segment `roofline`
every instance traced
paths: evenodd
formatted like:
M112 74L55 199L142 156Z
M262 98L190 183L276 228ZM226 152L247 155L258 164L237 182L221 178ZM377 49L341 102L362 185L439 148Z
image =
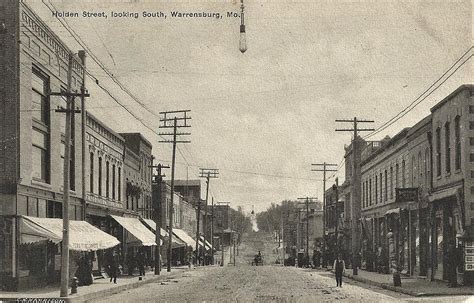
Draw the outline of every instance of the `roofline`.
M437 110L450 100L452 98L464 90L474 90L474 84L464 84L460 86L446 97L439 102L430 109L430 110L432 113Z
M118 134L123 135L139 135L141 140L143 141L151 148L153 147L151 143L139 132L122 132Z
M86 115L90 116L92 119L99 123L103 127L114 135L116 136L123 141L124 144L125 142L125 138L124 138L118 133L113 130L109 127L103 122L94 115L88 111L86 109Z

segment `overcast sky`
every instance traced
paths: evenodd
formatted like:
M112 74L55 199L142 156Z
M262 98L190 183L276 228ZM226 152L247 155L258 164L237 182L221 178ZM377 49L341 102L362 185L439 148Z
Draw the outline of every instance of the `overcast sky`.
M245 1L248 50L243 55L239 50L239 18L171 18L171 11L221 13L240 11L238 1L65 1L50 0L59 11L78 12L105 12L109 18L64 18L100 61L142 102L154 112L184 109L191 109L191 144L179 145L176 170L177 178L198 179L199 167L219 168L220 178L211 180L211 195L218 201L230 201L232 206L242 205L246 211L262 211L271 203L306 196L322 196L322 173L311 172L310 164L319 162L342 163L345 144L350 144L351 134L336 132L335 119L348 118L374 119L376 123L366 126L377 128L407 106L446 71L472 44L472 5L470 1ZM140 131L153 145L153 154L163 164L171 161L171 146L157 142L159 137L147 129L89 80L87 86L91 96L88 101L90 111L117 132ZM473 80L472 58L433 93L394 125L371 138L375 140L394 135L404 127L411 126L428 114L431 107L459 86ZM159 132L158 118L144 109L127 95L89 58L87 63L89 71L126 106L152 128ZM40 0L26 1L57 34L74 50L82 49ZM168 18L111 18L111 12L163 11ZM337 174L342 182L344 175L343 169Z

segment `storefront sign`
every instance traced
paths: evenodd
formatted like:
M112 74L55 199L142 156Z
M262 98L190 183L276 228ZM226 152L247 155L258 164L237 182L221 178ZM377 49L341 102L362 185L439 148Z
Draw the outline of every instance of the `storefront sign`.
M396 188L396 202L408 202L417 201L418 195L418 188Z
M466 241L465 244L465 270L468 271L474 271L474 242L472 241Z

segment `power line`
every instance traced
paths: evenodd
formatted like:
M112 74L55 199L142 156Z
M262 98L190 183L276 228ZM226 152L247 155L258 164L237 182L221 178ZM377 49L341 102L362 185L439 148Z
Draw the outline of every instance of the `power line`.
M443 84L461 67L473 56L472 54L466 59L450 74L443 81L424 97L423 96L432 88L458 64L473 48L473 45L467 51L463 53L461 57L460 57L435 81L405 108L383 124L377 129L363 138L366 139L375 135L379 133L393 124L407 114L423 101L435 91Z

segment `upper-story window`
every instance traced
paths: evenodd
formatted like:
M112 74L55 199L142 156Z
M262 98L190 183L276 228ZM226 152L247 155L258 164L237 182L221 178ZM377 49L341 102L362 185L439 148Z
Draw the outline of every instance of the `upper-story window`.
M411 183L412 187L414 187L416 186L417 178L416 179L417 174L416 170L417 170L416 164L416 160L414 155L412 156L411 165Z
M102 157L99 157L98 160L98 194L101 195L102 195Z
M106 161L106 193L106 197L109 198L110 196L110 165L109 161Z
M372 205L372 180L370 177L369 182L369 204Z
M388 199L388 190L389 192L388 185L388 180L387 176L388 176L387 170L385 170L384 173L384 185L385 189L384 196L384 201L387 201Z
M405 160L402 160L401 177L401 187L404 188L406 187L406 167Z
M436 130L436 170L437 168L436 174L437 176L441 176L441 129L439 126Z
M94 191L94 153L91 152L90 155L90 181L90 188L89 190L92 194Z
M32 174L33 178L42 182L49 183L50 181L50 142L49 144L50 131L49 98L48 99L49 83L49 79L47 75L43 73L38 69L34 67L32 70L32 97L31 101L32 107L32 154L31 152Z
M380 175L380 181L379 179L380 185L380 203L384 202L383 201L383 176L381 172Z
M122 191L121 182L121 167L118 167L118 200L121 201L121 189Z
M376 173L375 178L375 198L374 196L375 200L375 204L379 203L378 202L378 177Z
M455 169L457 170L461 169L461 137L460 120L460 116L456 116L455 120Z
M446 122L445 127L445 165L446 173L450 173L451 171L451 154L450 135L450 123L448 122Z
M390 199L393 199L393 194L394 182L393 177L394 179L393 172L393 168L391 165L390 170Z
M425 164L425 184L426 188L429 188L430 186L431 171L430 162L430 153L429 148L426 148L425 153L424 166Z
M399 185L399 166L398 162L395 166L395 185L394 185L396 189Z

